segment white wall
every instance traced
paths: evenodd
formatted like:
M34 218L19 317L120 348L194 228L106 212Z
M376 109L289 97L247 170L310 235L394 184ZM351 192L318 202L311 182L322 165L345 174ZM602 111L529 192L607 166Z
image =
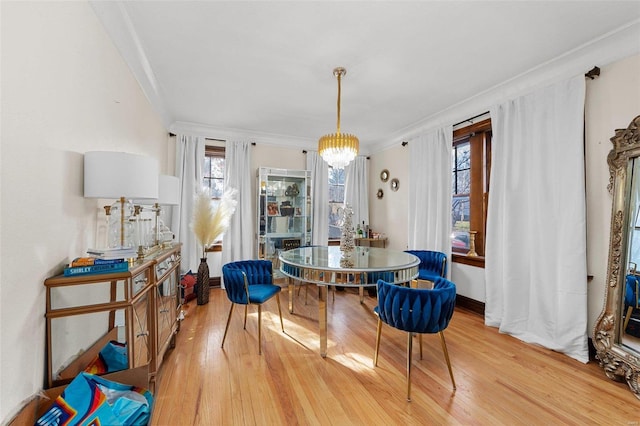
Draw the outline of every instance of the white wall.
M369 185L369 199L370 225L373 231L386 234L387 238L387 247L398 250L406 250L408 246L408 230L407 226L408 220L408 165L409 161L408 156L409 150L408 146L404 147L400 143L384 151L370 156L369 171L370 180ZM398 191L391 191L390 183L395 177L399 180ZM389 178L387 182L381 182L380 173L385 169L389 171ZM382 189L384 194L382 199L377 198L377 189Z
M166 132L121 57L105 34L92 9L84 2L1 2L2 61L1 66L1 194L0 217L0 422L5 423L19 408L22 402L43 387L45 374L45 296L44 279L59 272L69 259L83 254L95 239L96 213L100 208L99 201L83 198L83 153L92 150L115 150L149 155L158 159L162 172L166 172L168 151Z

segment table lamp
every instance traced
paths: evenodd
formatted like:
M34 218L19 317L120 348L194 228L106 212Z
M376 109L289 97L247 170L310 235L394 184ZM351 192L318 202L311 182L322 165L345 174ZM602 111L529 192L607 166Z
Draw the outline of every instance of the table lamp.
M134 199L158 199L159 194L158 185L159 166L157 160L151 157L123 152L95 151L84 153L84 197L91 198L115 199L119 200L110 206L105 206L105 210L109 218L109 233L107 243L108 247L124 247L131 246L131 241L126 241L127 227L129 223L128 219L133 211L133 205L127 200Z

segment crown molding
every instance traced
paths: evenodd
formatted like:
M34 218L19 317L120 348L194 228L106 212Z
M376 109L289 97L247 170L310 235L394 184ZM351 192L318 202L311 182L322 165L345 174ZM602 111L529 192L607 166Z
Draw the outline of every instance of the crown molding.
M226 128L216 127L198 123L178 121L172 124L169 128L172 133L189 135L228 141L233 140L244 140L262 144L287 148L298 148L302 150L317 150L317 140L306 138L293 138L287 135L273 134L241 129Z
M125 7L124 2L118 1L99 1L89 0L90 4L106 32L133 74L152 107L157 112L164 127L168 129L170 124L173 120L166 108L155 75Z
M492 106L500 102L517 97L567 78L586 73L594 66L602 68L607 65L630 56L640 53L640 20L634 20L626 25L603 35L540 65L465 100L455 104L444 110L423 119L396 132L387 140L374 143L369 147L372 153L380 152L414 138L419 134L432 129L459 122L488 110Z

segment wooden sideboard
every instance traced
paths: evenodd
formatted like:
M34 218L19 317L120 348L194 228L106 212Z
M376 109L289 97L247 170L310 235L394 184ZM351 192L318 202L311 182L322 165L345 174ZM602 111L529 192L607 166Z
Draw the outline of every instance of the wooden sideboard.
M181 245L177 243L171 247L159 250L151 255L130 264L128 272L93 274L67 277L58 275L45 280L46 294L46 317L48 388L68 383L94 360L100 350L112 340L125 345L129 369L149 365L149 381L153 383L166 351L175 344L175 335L179 330L179 315L181 308L179 296Z

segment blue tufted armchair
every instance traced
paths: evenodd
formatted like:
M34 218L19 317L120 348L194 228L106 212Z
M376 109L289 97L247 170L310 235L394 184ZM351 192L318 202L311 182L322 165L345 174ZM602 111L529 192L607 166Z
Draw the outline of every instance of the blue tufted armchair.
M454 390L456 389L455 382L443 332L447 327L453 314L456 295L456 285L443 277L436 277L433 289L412 288L391 284L379 279L377 286L378 294L378 305L374 310L378 315L378 320L374 361L374 366L377 366L382 325L383 322L397 329L408 332L407 351L407 401L411 401L412 334L417 333L439 333L441 342ZM422 339L419 344L422 346ZM420 352L422 357L422 348Z
M232 302L229 313L221 346L223 347L229 326L232 313L236 304L245 305L244 322L243 328L246 330L247 308L250 303L258 306L258 338L259 354L261 354L261 305L275 295L278 307L282 331L284 332L283 322L279 297L280 287L273 284L272 277L272 262L268 260L249 260L228 263L222 266L222 273L226 292L228 299Z
M422 280L435 281L436 277L446 277L447 269L447 258L446 254L438 251L420 250L406 250L406 252L414 255L420 259L419 270L419 274L417 279Z

